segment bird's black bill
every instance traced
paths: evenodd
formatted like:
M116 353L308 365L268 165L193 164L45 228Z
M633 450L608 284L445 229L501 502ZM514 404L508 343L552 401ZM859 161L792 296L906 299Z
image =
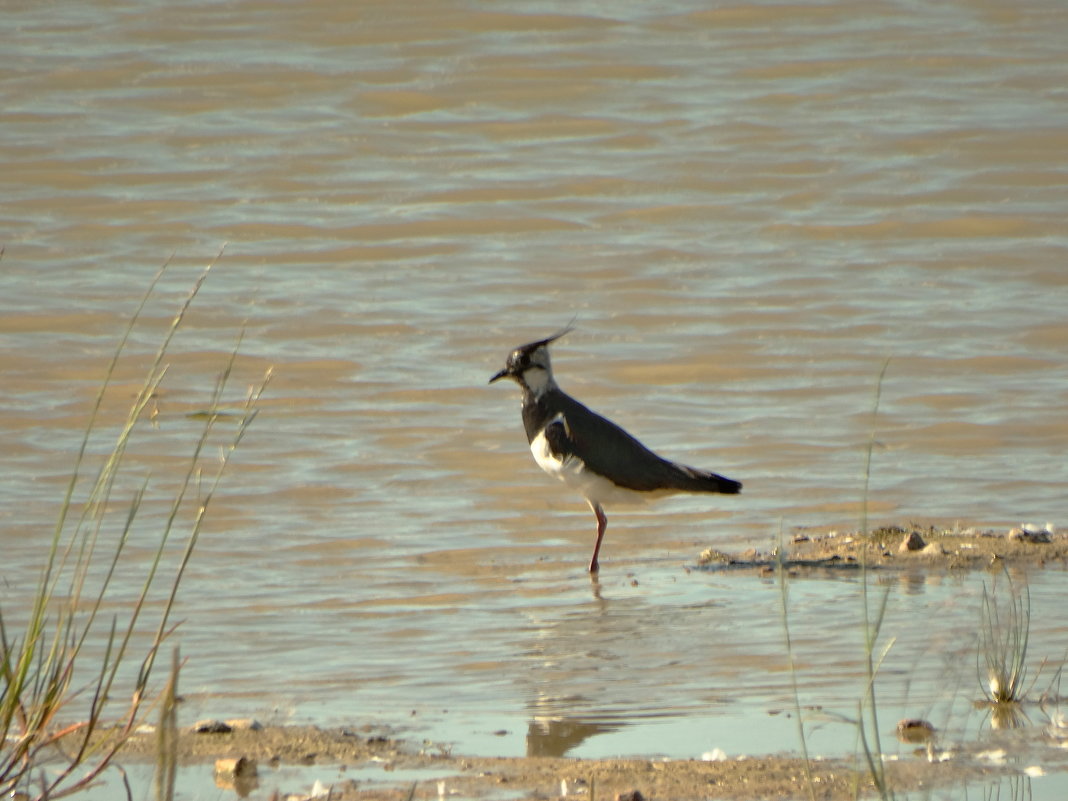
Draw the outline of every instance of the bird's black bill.
M509 376L509 373L507 369L502 369L491 378L488 383L491 384L501 379Z

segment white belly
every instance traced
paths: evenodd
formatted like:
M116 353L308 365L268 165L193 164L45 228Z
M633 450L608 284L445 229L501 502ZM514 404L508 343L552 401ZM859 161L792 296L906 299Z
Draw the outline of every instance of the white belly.
M598 475L587 470L584 462L576 457L560 459L553 454L543 433L539 433L531 443L531 452L538 465L548 474L562 481L570 488L580 493L589 503L603 505L640 505L653 498L671 493L665 492L655 492L643 493L625 489Z

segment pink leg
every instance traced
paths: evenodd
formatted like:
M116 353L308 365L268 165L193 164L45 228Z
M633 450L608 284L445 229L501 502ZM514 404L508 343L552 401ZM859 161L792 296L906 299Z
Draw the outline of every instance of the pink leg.
M602 507L600 505L590 501L590 505L596 516L597 522L597 537L591 561L588 569L590 573L597 573L599 569L598 557L607 523L607 519Z

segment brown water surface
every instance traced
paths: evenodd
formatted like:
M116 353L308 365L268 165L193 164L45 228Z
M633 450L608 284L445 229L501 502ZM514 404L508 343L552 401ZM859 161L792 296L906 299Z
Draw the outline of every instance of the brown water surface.
M139 432L114 498L117 514L147 473L152 484L135 545L148 551L201 424L197 419L242 325L246 331L227 404L273 364L275 380L221 490L179 596L187 712L330 723L376 720L483 753L763 753L796 747L778 587L769 579L689 570L704 547L767 547L781 526L855 526L860 514L865 446L875 438L868 508L875 522L915 518L996 526L1065 521L1068 263L1068 6L1058 0L798 3L319 2L121 2L7 3L0 21L4 168L0 173L0 454L0 607L15 616L31 594L90 408L122 327L159 264L174 256L108 392L91 454L105 452L169 319L201 268L226 247L174 344L154 427ZM525 446L514 388L484 386L514 345L549 333L575 318L576 330L553 351L561 385L669 456L743 480L739 498L681 499L611 517L599 587L586 578L593 516L536 468ZM884 668L886 720L922 713L968 737L977 723L973 655L979 576L891 577L887 634L899 638ZM863 685L858 576L834 574L797 582L789 598L803 704L850 716ZM1059 573L1033 579L1033 649L1056 658L1066 647ZM853 730L830 722L813 730L814 749L850 749ZM874 380L889 357L877 418L872 417Z

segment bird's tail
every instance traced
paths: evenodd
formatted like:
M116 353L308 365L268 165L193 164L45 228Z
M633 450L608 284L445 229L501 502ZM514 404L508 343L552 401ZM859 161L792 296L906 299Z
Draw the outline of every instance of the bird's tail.
M682 491L733 494L739 493L742 487L741 483L718 474L678 464L672 464L675 469L674 482L675 488Z

